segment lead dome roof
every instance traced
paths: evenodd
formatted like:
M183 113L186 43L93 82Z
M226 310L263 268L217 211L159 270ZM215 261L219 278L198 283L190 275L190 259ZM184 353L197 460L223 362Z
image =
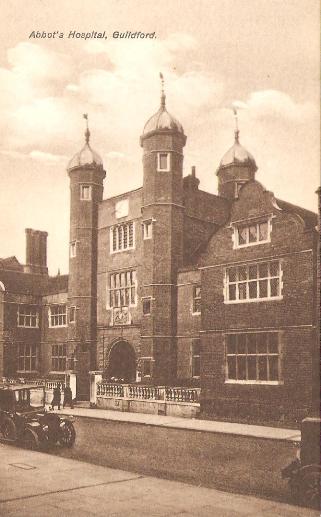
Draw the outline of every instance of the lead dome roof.
M184 134L184 130L183 127L179 121L167 111L166 106L166 97L164 91L162 91L161 98L161 105L158 111L153 115L149 118L144 127L143 132L143 136L151 132L159 130L173 130L178 132Z
M257 170L257 166L254 158L251 153L242 146L239 141L239 131L235 131L235 139L234 143L230 149L224 154L221 160L219 165L219 169L234 165L248 166L255 171Z
M90 132L88 126L85 133L85 137L86 141L85 144L79 152L77 152L69 162L67 168L68 170L73 168L85 166L90 166L103 167L103 163L102 159L98 153L92 148L89 142L90 138Z

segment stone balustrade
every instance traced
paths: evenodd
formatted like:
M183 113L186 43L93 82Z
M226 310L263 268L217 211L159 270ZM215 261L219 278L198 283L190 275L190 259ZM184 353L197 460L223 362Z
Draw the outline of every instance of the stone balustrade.
M161 392L161 388L151 386L129 385L127 387L128 397L133 399L148 400L163 400L163 398Z
M118 384L106 382L97 383L97 396L113 397L122 398L127 398L135 400L150 400L176 402L199 403L200 388L165 387L159 386L146 386L135 384Z
M62 391L65 387L65 385L64 381L60 380L46 380L45 385L46 389L51 390L59 386Z
M200 395L200 388L191 388L171 387L165 387L165 401L181 402L185 402L198 403Z
M120 398L124 397L124 386L120 384L101 382L102 383L97 383L97 396L115 397Z

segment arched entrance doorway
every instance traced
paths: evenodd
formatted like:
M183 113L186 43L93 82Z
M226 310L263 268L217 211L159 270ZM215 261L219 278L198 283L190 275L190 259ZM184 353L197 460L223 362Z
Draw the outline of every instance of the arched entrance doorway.
M136 378L136 362L135 353L133 348L128 342L124 341L118 341L112 348L109 355L108 374L109 378L113 377L127 383L131 382L135 382Z

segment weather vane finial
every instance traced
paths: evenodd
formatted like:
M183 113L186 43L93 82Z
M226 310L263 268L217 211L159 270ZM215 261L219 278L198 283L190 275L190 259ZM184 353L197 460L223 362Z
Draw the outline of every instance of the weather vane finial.
M89 144L90 134L88 123L88 114L86 113L87 114L83 114L83 117L86 121L86 128L85 135L86 143Z
M166 96L164 90L164 77L162 73L160 71L159 77L160 75L161 83L161 107L164 108L165 108L165 104Z
M232 108L233 110L235 122L235 128L234 132L235 136L235 142L239 142L239 133L238 120L238 116L237 109L234 105Z

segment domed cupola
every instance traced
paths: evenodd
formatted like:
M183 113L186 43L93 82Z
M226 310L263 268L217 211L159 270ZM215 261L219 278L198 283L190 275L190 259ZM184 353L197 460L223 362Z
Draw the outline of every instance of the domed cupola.
M84 117L86 120L85 144L80 151L75 154L68 164L67 169L68 170L81 167L88 167L103 168L103 163L102 159L99 155L91 146L89 142L90 140L90 133L88 125L88 117L85 113Z
M224 155L220 162L219 168L229 167L235 165L243 166L252 168L255 172L257 169L256 163L254 158L239 142L239 131L235 131L235 141L233 145Z
M243 184L254 178L257 167L254 157L240 144L237 114L236 109L233 109L235 116L235 121L236 125L235 132L235 141L231 148L226 152L221 160L217 170L218 182L218 191L221 196L231 199L237 198L239 191Z
M161 102L159 110L151 117L149 118L144 127L142 136L141 137L141 142L148 136L153 134L156 132L166 132L170 131L174 133L180 133L186 139L183 128L179 121L167 111L166 106L166 96L164 92L164 81L163 76L161 73L160 76L162 85L161 94Z

